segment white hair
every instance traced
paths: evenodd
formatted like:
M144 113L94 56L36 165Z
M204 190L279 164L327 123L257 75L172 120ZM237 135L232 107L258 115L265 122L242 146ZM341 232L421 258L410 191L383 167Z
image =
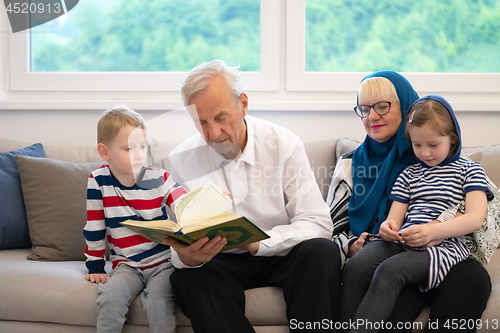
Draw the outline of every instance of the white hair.
M211 80L216 77L221 76L234 96L235 100L238 100L243 92L240 74L237 67L233 67L226 65L224 61L220 60L214 60L209 62L206 62L190 70L182 85L181 92L181 96L182 102L185 106L189 105L190 100L196 96L203 93Z

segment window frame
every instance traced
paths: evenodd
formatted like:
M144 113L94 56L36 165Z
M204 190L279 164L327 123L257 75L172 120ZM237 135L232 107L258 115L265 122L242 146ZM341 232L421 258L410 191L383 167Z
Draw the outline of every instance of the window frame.
M66 72L62 73L46 72L30 72L30 34L29 30L17 33L11 33L9 38L10 50L10 69L9 88L13 91L52 91L56 92L79 91L148 91L153 92L178 91L187 72ZM279 17L280 9L280 1L270 0L261 0L261 70L253 72L242 72L242 79L249 90L257 90L275 91L279 89L279 53L275 53L275 45L279 45L280 33L280 26L274 22L275 17Z

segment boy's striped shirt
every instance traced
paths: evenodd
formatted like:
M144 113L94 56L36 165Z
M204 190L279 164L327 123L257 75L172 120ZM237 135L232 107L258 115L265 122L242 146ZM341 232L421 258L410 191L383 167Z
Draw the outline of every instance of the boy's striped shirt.
M111 250L110 259L114 268L121 262L136 268L145 268L159 264L169 259L170 255L170 250L168 246L152 242L125 227L121 226L120 222L127 220L151 220L168 218L164 203L174 210L175 200L187 192L175 182L166 171L154 168L143 168L135 185L129 187L122 185L112 174L108 166L104 165L89 175L87 190L87 223L84 229L84 234L87 245L85 251L87 259L86 263L89 273L105 273L104 267L105 263L104 256L107 242Z

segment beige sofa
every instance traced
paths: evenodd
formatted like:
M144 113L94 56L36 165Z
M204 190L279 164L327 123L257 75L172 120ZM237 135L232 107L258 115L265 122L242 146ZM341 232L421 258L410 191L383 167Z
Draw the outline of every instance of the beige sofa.
M21 179L30 237L33 243L32 248L10 249L0 250L0 332L49 333L95 332L97 286L83 279L86 272L83 253L84 242L81 230L85 223L85 190L87 175L101 162L94 147L45 146L46 158L21 157L16 160ZM246 312L257 332L289 332L285 313L285 305L281 290L269 287L247 291ZM340 155L356 147L358 143L346 139L306 143L306 150L319 185L325 197L336 161ZM492 279L493 289L487 308L483 316L484 321L488 320L490 326L500 319L500 254L496 253L487 267ZM500 163L500 146L465 149L473 159L481 161L490 177L496 184L500 184L500 172L497 167ZM147 320L139 296L131 305L124 332L148 332ZM155 140L152 147L157 156L165 157L176 144ZM0 153L24 147L30 144L0 138ZM192 332L189 320L177 310L178 326L177 332ZM161 158L154 163L168 168L167 161ZM426 311L417 320L426 323ZM489 331L484 328L480 332Z

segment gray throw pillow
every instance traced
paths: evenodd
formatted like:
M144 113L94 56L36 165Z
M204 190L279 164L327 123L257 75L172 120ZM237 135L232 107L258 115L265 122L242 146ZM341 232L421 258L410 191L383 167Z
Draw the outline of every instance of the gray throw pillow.
M32 243L32 253L27 258L32 260L53 261L62 261L85 260L84 252L85 242L82 231L86 223L86 198L87 180L91 172L103 164L102 162L82 164L46 158L38 158L19 156L17 160L26 210L29 232Z

